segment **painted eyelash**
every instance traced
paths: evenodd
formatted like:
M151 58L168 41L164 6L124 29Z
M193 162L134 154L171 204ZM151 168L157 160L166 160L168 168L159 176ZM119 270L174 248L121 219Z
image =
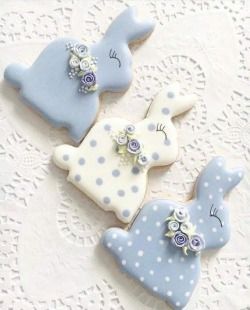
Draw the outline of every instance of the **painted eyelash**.
M121 62L119 58L118 59L117 54L115 50L114 49L112 53L112 49L110 49L109 53L109 57L112 59L116 59L117 60L119 64L119 69L121 66Z
M210 216L213 217L217 218L219 220L221 228L222 226L223 228L223 226L221 219L218 217L217 212L218 214L218 209L214 208L213 210L214 205L213 203L210 209Z
M163 124L159 123L157 125L156 131L159 132L160 132L160 131L164 133L165 137L166 141L168 137L167 138L167 134L165 130L165 126Z

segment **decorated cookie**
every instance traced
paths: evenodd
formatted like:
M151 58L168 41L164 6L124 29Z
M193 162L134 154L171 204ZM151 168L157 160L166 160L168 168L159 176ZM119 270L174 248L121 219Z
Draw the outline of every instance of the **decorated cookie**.
M187 304L198 281L200 273L200 252L204 250L219 248L225 245L228 241L230 236L229 215L229 207L224 200L224 196L238 184L243 176L242 169L226 170L224 158L218 157L212 160L205 168L198 179L194 200L190 201L185 205L166 200L155 200L148 203L142 208L129 231L118 228L111 228L104 233L103 240L104 245L114 256L123 270L139 281L142 285L167 302L175 309L182 309Z
M75 141L79 141L83 138L95 119L99 108L99 96L102 92L107 91L119 92L126 89L129 85L132 79L131 60L132 56L129 47L129 43L136 40L144 38L153 31L154 25L153 21L138 21L135 9L130 7L120 14L112 23L101 40L91 46L87 46L83 43L70 38L59 39L51 43L41 54L32 66L28 68L18 64L12 64L7 67L4 74L5 79L15 87L20 89L21 96L24 101L39 112L56 127L64 127L68 128L71 136Z
M181 96L179 93L179 86L175 84L160 92L151 105L147 115L145 119L136 124L132 124L128 121L124 119L116 118L105 119L95 124L78 148L67 145L63 145L56 148L54 154L54 162L63 169L69 170L68 180L89 196L101 207L105 210L110 210L114 211L120 220L127 223L131 221L135 213L142 203L145 193L147 185L147 174L149 169L154 166L158 166L169 165L175 161L178 153L177 137L176 130L171 119L175 116L190 109L195 101L195 95Z

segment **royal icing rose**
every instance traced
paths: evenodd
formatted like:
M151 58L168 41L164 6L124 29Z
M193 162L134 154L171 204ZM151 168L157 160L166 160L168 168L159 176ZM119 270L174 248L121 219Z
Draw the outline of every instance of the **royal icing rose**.
M204 238L201 235L197 234L193 235L192 235L189 240L188 247L191 251L198 252L200 252L203 248L204 250L205 244Z
M149 161L147 156L142 154L139 154L137 161L139 165L143 166L147 165Z
M127 125L125 129L128 135L129 133L130 135L134 133L135 131L135 126L131 124L130 123L128 126Z
M187 220L188 218L188 213L186 209L182 208L177 208L176 210L175 208L174 215L175 219L179 222L183 222Z
M180 226L178 222L173 220L171 221L169 221L168 225L168 229L172 231L177 231L178 230Z
M127 134L122 133L117 137L116 141L118 145L126 145L128 141L128 139L126 135Z
M181 248L187 245L188 243L188 236L180 231L177 231L174 235L171 240L173 245L174 244L177 247L181 247Z
M82 44L75 44L73 48L73 51L78 57L82 58L86 56L87 56L88 52L88 49L86 45Z
M77 68L79 66L80 62L79 58L74 55L70 58L69 63L70 67L73 68Z
M139 141L136 139L132 139L128 142L127 147L127 149L129 153L134 154L139 154L141 150L141 146Z
M88 87L88 88L95 85L96 83L96 78L94 73L93 72L89 72L85 74L84 74L82 78L81 79L81 83L82 83L84 87Z

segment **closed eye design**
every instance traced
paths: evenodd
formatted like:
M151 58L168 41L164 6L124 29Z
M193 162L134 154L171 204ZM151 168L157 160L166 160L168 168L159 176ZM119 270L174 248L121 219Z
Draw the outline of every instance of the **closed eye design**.
M111 49L110 48L109 54L109 58L112 59L116 59L118 61L119 69L121 66L121 62L119 58L118 59L117 54L115 50Z
M218 213L218 209L215 208L214 205L213 203L210 209L210 215L211 217L215 217L220 223L220 226L223 227L223 224L221 220L217 214Z
M163 132L164 135L166 140L167 140L168 136L167 138L167 134L165 130L165 126L163 124L159 123L157 125L156 132Z

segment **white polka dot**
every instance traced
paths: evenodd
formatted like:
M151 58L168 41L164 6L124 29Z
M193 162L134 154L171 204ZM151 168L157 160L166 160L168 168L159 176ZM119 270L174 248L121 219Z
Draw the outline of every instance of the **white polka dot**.
M143 282L144 282L144 277L140 277L140 281Z
M239 172L238 175L240 178L243 176L242 172Z
M191 296L190 295L190 292L186 292L185 295L187 297Z
M202 233L200 233L200 235L203 239L204 238L204 234Z
M164 240L160 239L159 242L160 245L164 245Z
M171 258L169 258L168 261L169 265L170 264L173 262Z
M198 205L197 208L198 210L202 210L202 206L200 205Z
M223 205L220 205L219 208L221 210L225 209L224 208Z
M180 302L178 300L176 303L176 306L180 307L178 306L180 306Z
M119 252L122 252L123 251L123 247L120 246L118 249Z
M112 239L117 239L117 234L113 234L112 237Z
M228 181L231 182L232 180L232 178L230 177L228 177Z
M209 194L209 199L212 200L213 199L213 195L211 194Z
M183 258L182 256L180 259L181 262L184 262L185 260L184 256Z
M158 220L155 225L158 227L162 226L161 225L161 224Z
M127 244L130 248L131 247L133 243L132 241L128 241Z
M205 222L204 221L201 217L199 220L199 224L200 222L201 224Z
M222 162L218 162L217 164L220 168L222 166Z
M213 227L212 230L214 233L217 232L217 228L215 227Z
M139 235L140 234L140 230L138 229L136 229L135 234Z
M139 250L137 253L138 256L141 257L145 254L144 253L142 250Z
M156 205L154 205L153 208L154 211L157 211L158 210L158 206Z
M172 291L167 291L167 296L172 296L173 292L172 294Z
M181 274L179 277L180 280L183 280L184 278L183 274L182 276Z
M216 177L216 180L220 180L221 178L218 174Z
M219 188L219 192L222 193L223 192L223 188Z
M154 270L150 270L149 273L150 275L154 275Z
M166 276L165 279L166 282L170 282L170 277Z
M148 242L152 241L152 237L149 235L148 237L147 235L147 240Z
M192 286L194 284L194 280L190 280L190 282L189 282Z
M147 220L147 216L143 216L142 219L143 222L146 222Z
M123 266L126 265L126 260L122 260L122 264Z
M156 286L154 286L153 289L153 291L158 291L158 287Z
M161 257L157 257L157 262L160 262L158 263L162 262L162 258Z
M191 264L190 267L191 269L195 269L195 265L193 264Z
M172 206L169 206L170 211L173 211L174 209L175 208L171 205Z
M107 243L107 247L110 248L112 247L112 243L108 242L110 243Z
M206 189L209 185L209 183L208 182L204 182L204 187L206 187Z
M140 263L139 262L135 262L135 266L137 269L140 265Z
M224 242L224 239L222 238L219 239L220 242Z

